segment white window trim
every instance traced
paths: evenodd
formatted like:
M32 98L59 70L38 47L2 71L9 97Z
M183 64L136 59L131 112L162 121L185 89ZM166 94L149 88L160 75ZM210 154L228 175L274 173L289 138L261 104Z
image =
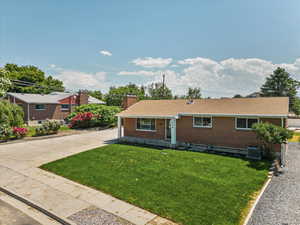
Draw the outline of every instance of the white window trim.
M213 126L213 120L212 116L193 116L193 127L196 128L212 128ZM195 118L210 118L211 120L211 125L209 126L203 126L195 125Z
M152 118L137 118L136 121L136 131L152 132L156 132L157 122L156 124L157 120L155 119L154 118L155 122L155 130L140 129L137 128L138 120L139 119L154 119Z
M237 125L237 119L247 119L246 122L247 127L248 125L248 119L257 119L257 123L261 122L259 121L261 120L257 117L235 117L235 129L238 130L247 130L249 131L254 129L250 128L238 128Z
M46 108L45 104L35 104L34 109L38 111L41 111L46 109ZM36 105L44 105L44 108L42 109L38 109L37 110Z

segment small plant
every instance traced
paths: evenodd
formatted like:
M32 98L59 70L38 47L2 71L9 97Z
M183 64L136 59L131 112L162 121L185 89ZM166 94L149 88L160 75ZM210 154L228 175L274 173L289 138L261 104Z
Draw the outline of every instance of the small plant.
M35 135L38 136L53 134L56 134L60 128L61 125L60 124L58 121L53 121L47 120L40 126L35 128Z
M3 140L7 140L11 137L13 133L11 128L8 124L4 123L0 124L0 139Z
M13 127L12 130L13 135L17 138L22 138L28 133L28 129L27 128L17 127Z

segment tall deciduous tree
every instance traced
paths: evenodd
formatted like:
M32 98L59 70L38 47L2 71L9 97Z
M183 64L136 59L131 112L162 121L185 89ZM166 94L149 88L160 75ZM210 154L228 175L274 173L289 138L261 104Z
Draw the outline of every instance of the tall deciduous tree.
M38 68L34 66L19 66L15 64L7 64L3 67L7 72L7 77L14 83L9 89L10 92L27 93L38 93L45 94L49 93L53 91L64 91L63 82L54 78L50 76L46 77L44 72Z
M95 90L93 91L88 91L88 94L91 96L100 100L103 100L103 95L101 91L99 90Z
M300 85L299 81L293 79L288 72L285 71L285 69L278 67L270 76L266 78L266 81L261 88L261 95L266 97L273 96L284 96L289 97L290 106L290 110L293 111L300 111L293 108L296 107L295 102L297 91Z
M187 93L186 98L191 99L201 99L202 95L201 94L201 89L199 88L189 88Z
M152 99L172 99L172 92L167 86L160 83L152 83L152 84L148 86L148 90L149 98Z
M8 78L7 73L7 71L3 69L0 68L0 97L4 96L7 91L8 91L12 84Z
M109 91L105 96L105 101L107 105L114 106L121 106L123 99L126 95L136 95L138 98L140 100L145 98L145 91L144 87L140 87L134 84L129 84L125 86L115 87L110 87Z

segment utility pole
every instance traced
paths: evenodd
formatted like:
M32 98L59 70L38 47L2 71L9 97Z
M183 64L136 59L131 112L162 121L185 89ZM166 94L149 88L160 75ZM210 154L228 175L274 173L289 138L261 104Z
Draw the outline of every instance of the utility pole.
M163 96L162 96L164 99L165 95L165 74L163 74Z

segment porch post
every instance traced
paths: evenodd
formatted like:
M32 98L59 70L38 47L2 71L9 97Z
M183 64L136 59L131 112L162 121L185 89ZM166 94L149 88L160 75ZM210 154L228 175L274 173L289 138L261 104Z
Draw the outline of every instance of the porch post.
M122 134L122 126L121 122L122 120L120 116L118 116L118 124L117 122L118 126L118 138L121 138Z
M170 120L171 134L171 143L172 147L175 147L177 142L176 139L176 119L172 119Z

